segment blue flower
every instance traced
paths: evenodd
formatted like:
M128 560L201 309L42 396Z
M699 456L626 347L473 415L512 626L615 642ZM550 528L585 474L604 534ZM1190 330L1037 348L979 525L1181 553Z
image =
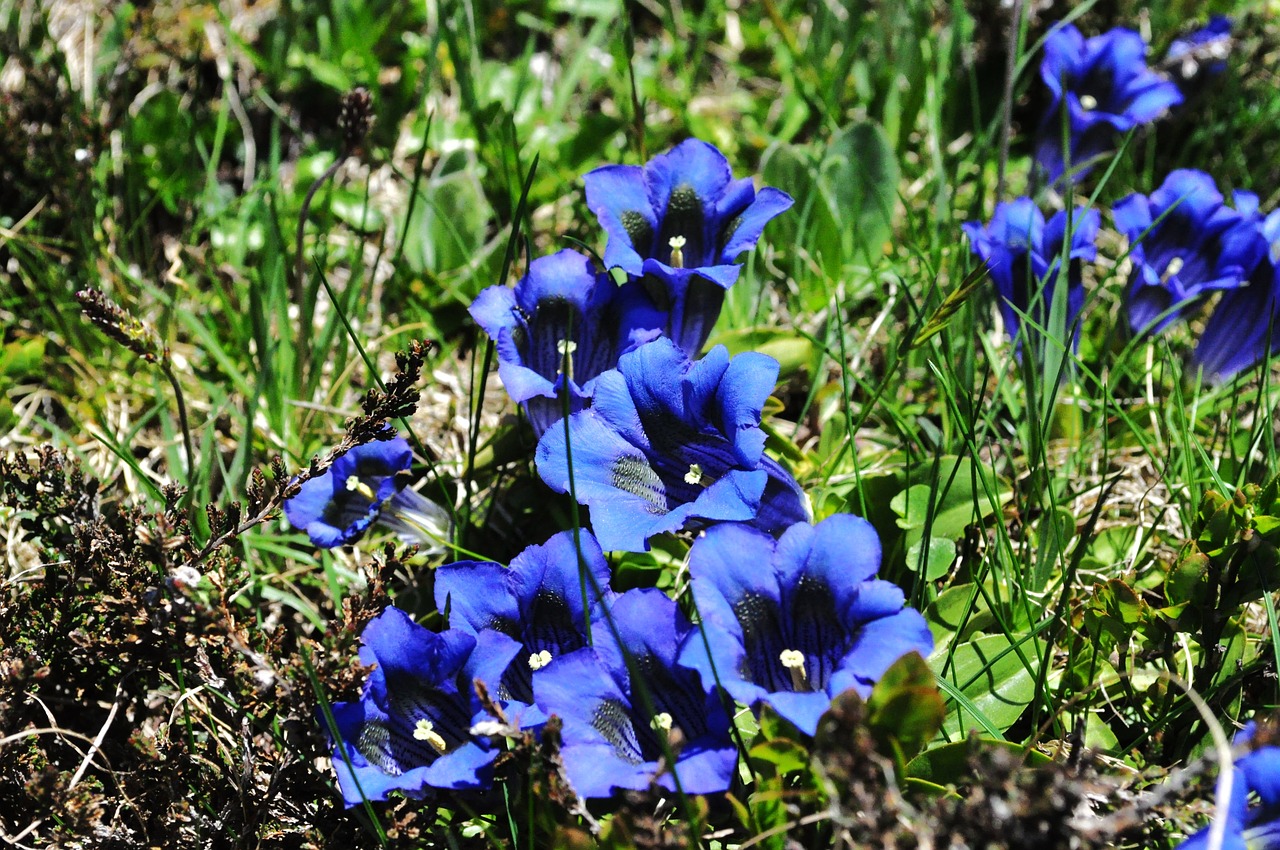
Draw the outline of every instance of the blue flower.
M776 540L746 525L724 524L709 529L693 545L689 559L693 592L710 655L700 644L689 643L682 658L702 671L705 679L717 672L719 682L737 701L752 706L764 702L806 734L815 734L819 719L836 695L851 688L867 698L874 683L899 657L914 651L926 656L932 649L932 636L920 613L904 606L904 594L895 584L875 578L882 552L878 538L870 523L853 515L833 515L815 526L797 523Z
M1227 207L1209 175L1196 170L1177 170L1170 173L1161 187L1148 197L1136 193L1119 201L1112 210L1117 228L1128 237L1133 268L1128 295L1130 325L1135 332L1161 331L1188 311L1213 290L1238 288L1268 250L1252 214L1247 215Z
M1252 740L1257 730L1255 723L1250 722L1235 738L1236 747L1253 747L1234 761L1231 796L1228 802L1226 829L1222 845L1223 850L1277 850L1280 846L1280 747L1273 744L1254 746ZM1178 850L1203 850L1209 846L1210 827L1206 827L1179 845ZM1249 800L1251 794L1256 795L1260 805L1250 807Z
M647 539L656 534L681 530L686 524L719 521L751 521L772 533L807 518L803 494L790 474L763 453L765 435L760 426L762 407L773 388L779 365L770 357L748 352L731 359L721 345L693 364L671 340L662 337L620 357L619 368L598 376L592 406L568 418L567 427L555 427L544 433L535 453L542 480L559 492L570 492L570 475L578 501L590 507L592 526L604 550L647 550Z
M651 326L673 338L691 358L700 353L721 309L725 290L736 281L740 268L735 262L738 255L756 245L766 223L794 203L786 193L767 187L756 193L751 177L734 180L728 161L713 145L690 138L641 167L614 165L596 169L584 176L588 206L609 236L603 261L609 268L620 267L635 278L643 278L643 293L659 312L660 324Z
M1275 210L1258 227L1268 249L1243 286L1225 292L1207 321L1192 359L1193 363L1202 367L1208 381L1219 383L1275 354L1280 353L1280 210ZM1237 209L1247 216L1252 215L1258 203L1253 193L1237 192L1235 198Z
M413 622L404 612L392 607L369 623L362 635L361 662L375 667L358 702L336 703L331 707L339 734L332 759L347 806L357 805L364 800L385 800L393 790L418 799L437 789L482 789L490 783L492 764L499 751L469 732L474 723L487 718L474 693L473 680L495 684L520 647L515 641L494 631L475 636L456 630L436 634Z
M1204 72L1210 75L1222 74L1226 67L1226 58L1230 51L1232 23L1229 17L1215 14L1208 24L1183 37L1174 40L1169 46L1163 65L1172 70L1183 84Z
M405 486L413 452L405 439L397 437L389 440L358 445L333 461L327 470L303 483L300 492L284 504L286 516L294 527L305 530L316 546L330 548L355 542L375 521L389 528L407 542L423 546L427 552L442 552L452 524L447 510Z
M1030 316L1038 327L1047 328L1068 227L1067 213L1061 210L1046 223L1038 207L1027 197L998 205L989 225L972 222L963 225L972 251L987 265L1000 297L999 303L1006 329L1021 351L1022 340L1019 336L1022 316ZM1093 261L1096 255L1095 243L1101 217L1097 210L1076 208L1071 225L1066 302L1066 328L1072 328L1082 307L1084 298L1080 261ZM1077 327L1072 340L1079 340Z
M590 259L569 249L534 260L514 289L498 285L483 290L470 307L470 314L494 341L499 359L499 374L509 395L524 408L538 436L563 416L566 402L571 413L583 408L594 378L616 364L618 355L629 342L626 318L618 313L616 301L618 287L607 274L597 274Z
M497 697L533 704L532 673L589 644L588 627L602 630L600 604L615 597L608 587L610 577L609 566L594 536L588 530L579 531L580 550L571 531L558 533L542 545L531 545L513 559L509 568L490 562L464 561L440 567L435 571L435 597L438 610L450 612L450 625L472 634L491 628L518 641L521 650L504 675Z
M1046 173L1050 183L1057 183L1065 172L1062 141L1062 109L1066 110L1069 127L1069 148L1072 179L1082 178L1091 166L1091 161L1112 148L1118 135L1140 125L1150 123L1184 99L1176 85L1146 65L1147 45L1136 31L1118 28L1086 40L1073 25L1059 25L1047 38L1040 74L1052 97L1040 129L1036 152L1037 165Z
M597 644L565 656L560 662L534 674L534 690L540 708L563 719L562 756L568 778L578 794L587 798L607 797L616 789L647 789L663 764L668 768L656 781L667 789L674 789L673 770L684 793L709 794L727 790L735 774L736 752L730 734L730 721L719 694L708 684L713 681L676 661L680 646L702 639L674 602L657 589L645 589L621 594L611 607L610 615L622 643L615 641L612 630L602 626L597 632ZM641 681L632 679L623 652L629 655ZM667 758L674 753L674 766Z

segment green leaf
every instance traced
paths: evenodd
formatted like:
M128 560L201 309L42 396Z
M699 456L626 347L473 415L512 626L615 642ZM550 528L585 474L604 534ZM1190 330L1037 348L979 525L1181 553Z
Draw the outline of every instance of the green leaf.
M1019 648L1025 662L1006 635L985 635L955 648L945 676L986 720L985 724L954 703L949 706L944 731L951 738L988 725L1002 732L1014 724L1034 697L1036 677L1043 641L1022 641ZM947 659L946 653L939 653L930 659L931 666L940 676Z
M750 748L749 753L754 769L760 772L762 764L770 766L775 774L780 776L797 771L807 770L809 766L809 751L794 740L776 739L757 744Z
M1051 763L1052 759L1037 750L1025 748L1018 744L985 738L980 738L944 744L933 747L913 759L907 766L907 776L942 786L960 783L966 776L970 756L979 749L1004 749L1013 754L1023 756L1028 766L1035 767Z
M921 563L921 554L926 545L922 539L911 546L907 553L907 566L918 569L922 566L925 580L932 581L944 576L956 558L957 548L953 540L943 537L929 537L923 565Z
M833 219L844 223L846 260L873 265L883 255L886 243L892 232L899 174L896 158L883 129L875 122L859 122L844 128L829 143L820 168L821 183L832 204Z
M946 708L928 664L918 653L912 652L899 659L885 672L874 688L867 702L868 724L878 739L890 738L897 743L902 753L908 757L917 753L936 735L945 718Z

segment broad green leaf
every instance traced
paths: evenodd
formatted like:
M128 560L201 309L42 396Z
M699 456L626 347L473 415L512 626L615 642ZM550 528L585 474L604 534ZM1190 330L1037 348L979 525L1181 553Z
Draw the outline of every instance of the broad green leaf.
M988 724L1002 732L1014 724L1034 697L1036 676L1043 642L1024 640L1016 650L1004 634L982 636L955 648L945 675L986 719ZM950 703L943 732L954 738L971 730L983 728L983 724L956 705ZM930 666L941 676L948 655L941 651L930 659ZM1026 661L1019 657L1019 650Z
M896 158L883 130L874 122L859 122L846 127L832 139L827 148L820 168L821 184L832 204L833 219L844 223L846 260L873 266L883 254L892 229L896 204L899 173Z

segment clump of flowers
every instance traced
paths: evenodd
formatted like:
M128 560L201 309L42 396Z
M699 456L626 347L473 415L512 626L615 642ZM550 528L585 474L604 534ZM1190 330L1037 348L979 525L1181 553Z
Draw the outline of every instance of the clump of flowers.
M696 360L719 313L724 291L739 277L738 255L756 243L766 222L792 205L785 193L733 178L723 154L693 139L643 166L609 166L586 175L588 202L609 235L604 262L627 278L621 287L583 255L568 250L535 260L514 288L490 287L472 304L471 314L495 340L503 383L540 436L535 456L539 475L555 491L573 493L590 511L590 527L564 531L525 549L506 566L478 559L440 566L434 576L435 604L449 628L433 633L392 607L367 626L360 660L374 666L360 700L333 706L334 763L347 804L397 793L418 797L445 791L469 793L488 786L501 763L491 736L553 732L565 776L580 798L603 798L656 785L689 795L728 790L739 770L732 717L735 699L755 709L768 704L810 736L833 697L850 688L863 695L900 655L932 647L922 616L904 607L903 591L875 577L880 545L866 521L838 515L811 527L806 497L794 477L765 451L762 411L778 380L778 361L753 351L731 357L722 345ZM410 453L400 444L345 454L327 475L309 482L290 509L290 519L331 545L352 540L373 523L394 515ZM691 550L696 622L660 588L613 592L607 551L645 552L654 536L697 531Z

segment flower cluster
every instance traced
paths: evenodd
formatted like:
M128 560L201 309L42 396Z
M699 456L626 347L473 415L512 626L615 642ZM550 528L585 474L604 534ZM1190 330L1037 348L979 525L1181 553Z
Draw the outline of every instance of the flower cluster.
M779 363L761 354L714 347L699 359L727 289L741 273L736 257L757 242L765 223L792 204L784 193L734 179L723 154L693 139L641 166L608 166L586 175L587 199L607 234L606 272L571 250L534 260L514 289L490 287L472 304L471 314L495 341L502 381L539 436L537 471L549 488L571 494L589 509L590 526L561 532L525 549L508 564L471 560L445 564L435 572L435 604L449 629L433 633L390 607L364 630L361 661L374 666L359 700L332 706L333 761L348 805L398 792L413 797L481 791L491 783L504 736L537 734L550 716L559 717L563 772L579 796L592 799L657 784L688 794L721 793L736 780L739 754L733 731L734 704L770 709L809 736L834 697L850 688L864 696L899 656L932 651L932 634L897 586L876 578L881 552L876 532L861 518L839 514L812 525L806 496L790 472L766 453L761 412L776 383ZM288 516L324 546L350 541L370 524L396 515L408 456L376 445L344 455L327 476L308 481ZM689 532L690 610L656 587L614 592L606 552L645 552L654 536Z
M1137 335L1163 332L1220 294L1191 360L1209 382L1220 383L1280 351L1280 335L1272 331L1280 315L1280 210L1263 216L1256 194L1237 190L1228 204L1208 173L1181 168L1168 174L1162 185L1148 195L1133 193L1114 204L1111 214L1116 229L1128 239L1131 271L1125 298L1130 328ZM1151 121L1184 98L1176 84L1146 66L1146 45L1137 33L1119 28L1087 40L1071 25L1057 26L1047 39L1041 75L1051 94L1052 106L1041 127L1035 166L1055 183L1066 174L1075 180L1084 176L1095 159L1112 148L1119 133ZM1006 328L1021 356L1024 341L1053 339L1064 348L1069 333L1073 348L1078 341L1080 316L1085 300L1083 266L1095 260L1101 213L1092 207L1058 211L1048 219L1030 196L998 204L991 221L963 224L972 251L985 264L995 284ZM1218 74L1230 42L1230 20L1219 17L1171 45L1165 66L1211 58ZM1065 266L1066 293L1057 294Z
M1132 194L1117 202L1111 213L1116 227L1129 241L1132 267L1126 297L1129 324L1135 334L1162 332L1204 305L1215 292L1223 292L1207 322L1191 361L1210 381L1221 382L1280 351L1280 334L1272 330L1280 319L1280 210L1263 217L1254 193L1237 191L1230 206L1206 173L1192 170L1175 170L1151 195ZM1068 261L1065 327L1075 327L1085 297L1080 262L1094 260L1099 211L1077 209L1070 224L1064 211L1047 221L1032 200L1025 198L999 205L989 225L973 222L964 225L973 252L988 266L998 292L1006 327L1020 349L1024 336L1047 329L1062 260Z

